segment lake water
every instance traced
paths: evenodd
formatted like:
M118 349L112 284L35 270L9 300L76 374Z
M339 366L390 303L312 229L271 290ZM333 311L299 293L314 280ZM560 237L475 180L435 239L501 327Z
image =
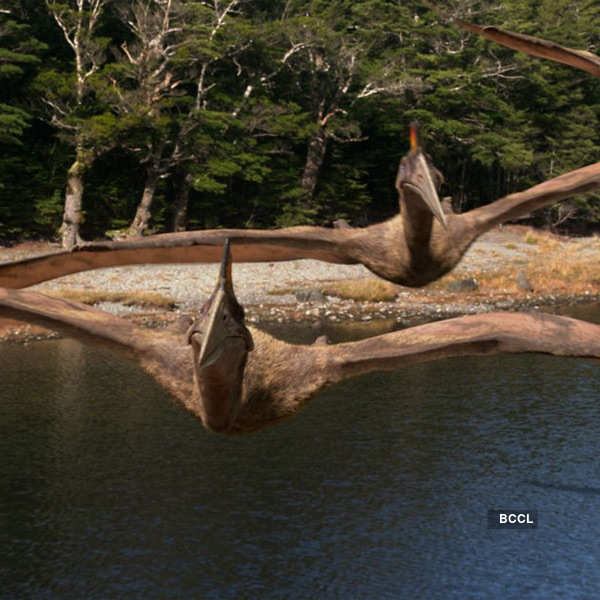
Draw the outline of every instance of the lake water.
M1 599L212 598L499 598L595 598L600 591L600 367L592 361L534 356L491 357L447 360L347 381L320 394L297 418L250 436L231 438L206 433L195 419L173 403L151 378L108 352L90 349L68 339L28 345L1 345L0 438L0 595ZM499 531L486 528L488 509L537 509L540 524L536 530ZM578 308L579 317L600 321L599 307ZM296 341L306 335L306 327L276 331ZM331 330L332 337L365 335L366 331Z

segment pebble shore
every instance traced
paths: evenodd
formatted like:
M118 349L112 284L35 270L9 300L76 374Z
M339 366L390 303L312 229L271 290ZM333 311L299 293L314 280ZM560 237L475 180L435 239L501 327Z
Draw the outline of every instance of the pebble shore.
M492 298L483 293L456 293L402 288L393 302L359 302L327 296L316 302L300 302L293 293L278 295L271 292L284 288L292 291L318 288L321 283L342 280L375 277L363 265L338 265L309 260L268 263L237 263L232 266L236 296L245 307L248 323L304 321L311 322L325 321L334 323L344 321L367 322L380 319L393 320L399 325L497 310L536 310L544 307L600 300L593 294L546 294L496 295ZM161 322L170 321L179 314L195 311L202 305L214 288L219 266L215 264L186 265L178 264L127 266L79 273L34 286L30 289L50 294L67 290L89 290L105 292L156 292L174 300L175 310L166 314L166 310L104 302L97 305L101 309L121 315L131 315L135 320L158 326ZM531 249L523 240L523 233L505 229L486 233L471 247L454 272L468 278L472 272L495 268L510 261L525 261ZM12 248L0 248L0 262L15 260L36 254L58 250L47 245L38 244ZM590 245L589 241L580 245L583 253ZM569 240L568 244L581 242Z

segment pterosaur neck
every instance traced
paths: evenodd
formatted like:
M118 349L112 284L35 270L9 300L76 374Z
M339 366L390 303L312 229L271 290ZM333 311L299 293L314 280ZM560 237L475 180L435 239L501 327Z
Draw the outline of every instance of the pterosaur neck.
M196 392L199 397L200 415L206 427L216 432L225 433L230 429L235 420L237 409L239 405L242 385L241 378L234 373L234 377L228 378L217 367L213 365L206 368L200 377L196 376Z
M419 197L410 191L406 190L402 194L400 200L401 213L403 221L403 226L406 242L409 249L421 252L427 249L430 241L434 218L432 213L425 205Z
M219 359L205 367L199 367L198 362L200 351L196 344L193 349L195 367L194 372L195 389L198 410L205 426L214 431L224 433L232 427L236 419L242 400L242 388L247 355L243 346L243 341L235 339L228 342Z

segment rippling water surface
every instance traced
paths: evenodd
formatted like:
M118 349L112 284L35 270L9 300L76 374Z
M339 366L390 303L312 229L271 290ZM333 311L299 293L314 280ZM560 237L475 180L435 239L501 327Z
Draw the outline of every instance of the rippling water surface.
M411 367L392 374L375 374L344 382L320 395L295 419L247 437L229 438L206 433L195 419L173 404L163 391L136 367L107 352L87 348L69 339L22 346L1 344L2 385L0 397L0 598L7 598L381 598L594 598L600 589L600 468L597 457L600 434L600 370L596 362L525 356L455 359ZM488 531L485 517L489 508L525 508L539 511L539 529L531 531ZM598 321L599 309L584 308L578 316ZM291 329L275 332L297 341L302 333ZM334 331L334 336L365 334Z

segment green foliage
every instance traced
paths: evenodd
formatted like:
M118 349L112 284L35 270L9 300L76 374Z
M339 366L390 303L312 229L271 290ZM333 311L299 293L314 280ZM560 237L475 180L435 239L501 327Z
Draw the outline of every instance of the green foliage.
M59 144L48 144L46 140L51 140L51 130L35 121L31 128L27 129L22 136L22 146L10 146L0 160L0 180L3 184L0 188L0 238L32 238L43 237L49 239L53 238L60 223L60 215L62 211L65 175L69 158L67 149Z
M33 219L35 223L41 226L42 230L48 231L57 232L61 222L64 198L60 189L55 189L50 197L42 197L36 200L34 204L34 214Z
M84 236L93 237L125 229L133 215L149 171L159 176L151 226L156 230L168 229L176 188L171 175L189 174L190 187L190 227L252 226L267 227L330 222L340 217L361 225L397 213L397 198L393 184L398 161L408 148L407 125L416 117L422 124L425 147L447 180L443 194L451 194L463 211L597 160L600 153L600 78L503 48L454 27L418 1L359 0L258 0L221 3L173 0L169 31L161 35L161 2L110 2L96 26L81 33L86 79L79 93L73 52L44 3L14 0L10 14L0 13L0 237L54 236L59 225L67 169L76 158L86 168ZM451 0L443 9L453 14L600 53L600 7L589 0L512 0L500 3ZM600 193L569 199L536 215L538 224L600 226ZM310 143L318 135L325 140L311 190L301 183ZM74 2L48 2L68 29L91 15L77 13ZM147 8L147 35L129 25Z
M300 187L289 191L286 197L279 207L279 214L275 221L276 227L287 227L301 225L309 225L314 223L319 212L318 205L314 203L308 206L301 202L304 192Z
M21 136L24 130L27 126L30 119L30 115L20 108L0 103L0 143L7 144L21 144Z
M25 24L17 22L10 14L0 13L0 144L21 144L21 136L30 123L31 115L26 107L27 88L29 80L40 62L39 55L44 50L44 45L30 35L29 27Z

